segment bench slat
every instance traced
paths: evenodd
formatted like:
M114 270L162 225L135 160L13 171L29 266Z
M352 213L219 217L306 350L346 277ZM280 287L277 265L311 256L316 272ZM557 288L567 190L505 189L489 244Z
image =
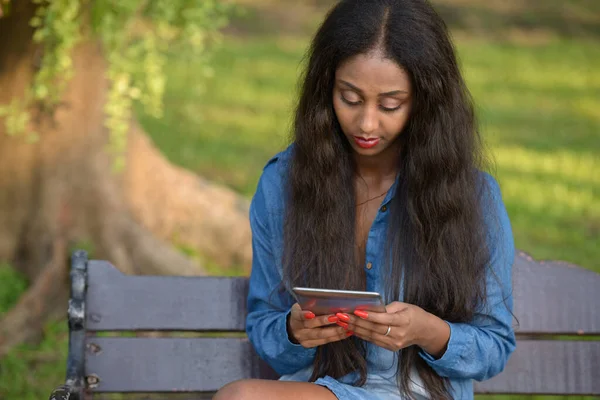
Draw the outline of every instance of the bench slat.
M101 347L97 354L87 354L86 375L95 374L99 379L99 385L93 391L102 392L206 392L215 391L231 381L248 378L275 377L274 373L256 354L247 339L239 338L117 338L91 337L87 341Z
M246 297L248 289L248 278L189 277L167 276L131 276L123 274L108 262L92 260L88 262L88 285L86 301L86 324L89 331L149 330L214 331L245 331Z
M596 395L600 394L600 342L586 341L544 341L522 340L517 343L517 349L510 358L504 371L490 380L476 383L475 388L476 393L512 393L535 394L583 394Z
M524 253L518 253L513 270L513 282L514 311L519 323L517 333L526 334L577 334L600 335L600 274L575 266L560 262L537 262L529 257Z
M96 374L100 380L99 386L94 390L100 392L157 392L174 391L205 392L214 391L234 380L252 378L275 378L275 374L258 358L247 339L169 338L89 338L88 341L100 347L101 351L97 354L91 354L87 356L86 374ZM510 359L504 372L488 381L475 383L475 393L569 394L600 395L600 342L584 341L534 341L524 340L518 342L518 350Z
M88 269L87 326L91 331L108 330L205 330L244 331L246 310L247 278L188 277L162 276L132 276L124 275L109 263L104 261L90 261ZM514 311L519 323L518 334L579 334L600 335L600 298L600 274L564 263L554 262L537 262L520 252L515 259L514 272Z

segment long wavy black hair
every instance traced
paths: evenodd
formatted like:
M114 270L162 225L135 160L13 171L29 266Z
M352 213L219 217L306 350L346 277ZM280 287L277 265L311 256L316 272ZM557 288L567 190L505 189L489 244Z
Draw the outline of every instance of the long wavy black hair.
M334 73L340 64L356 55L378 50L406 70L412 80L413 104L409 121L399 137L401 150L398 159L398 187L390 208L390 221L387 244L388 261L386 296L389 301L399 299L402 277L404 284L403 301L415 305L448 321L463 322L471 320L485 298L485 270L490 257L485 235L481 202L484 185L479 171L485 167L483 153L470 95L461 74L446 25L426 0L342 0L329 13L314 38L308 53L306 69L301 79L300 93L293 129L294 150L290 166L284 233L284 283L288 288L295 285L329 288L365 290L364 260L356 260L354 179L356 171L350 146L341 130L333 108ZM358 385L365 384L367 369L365 344L360 339L353 338L318 347L312 379L328 375L338 378L352 371L359 371ZM435 373L418 354L419 349L414 346L402 350L398 370L399 388L410 396L410 369L415 366L432 398L449 398L449 382Z

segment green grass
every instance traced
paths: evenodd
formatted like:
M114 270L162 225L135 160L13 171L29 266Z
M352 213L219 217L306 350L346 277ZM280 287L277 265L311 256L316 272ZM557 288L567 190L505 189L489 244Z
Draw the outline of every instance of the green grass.
M64 373L66 369L66 355L68 332L67 324L62 321L53 321L45 327L41 343L34 345L21 345L14 349L5 357L0 360L0 399L7 400L32 400L47 399L54 386L58 386L64 378ZM20 294L26 289L27 283L24 277L15 272L9 265L0 263L0 317L9 310L16 302Z
M467 80L478 106L482 128L496 162L497 173L513 228L517 247L531 253L535 258L565 260L600 271L600 202L600 114L597 110L600 105L600 73L591 66L600 63L600 51L597 43L591 42L561 40L538 46L519 46L507 44L492 46L485 43L460 43L459 48Z
M600 174L600 112L600 73L591 66L600 64L600 50L595 42L558 40L542 45L532 46L476 41L458 42L458 48L466 78L478 107L481 128L495 162L495 173L500 183L513 228L517 247L541 259L562 259L600 272ZM296 89L296 79L307 41L301 38L272 37L230 38L215 56L215 76L206 86L203 93L185 91L193 77L193 68L174 62L166 102L170 106L162 121L143 116L142 123L157 144L172 161L226 184L248 196L252 195L263 165L269 157L286 145Z
M7 400L34 400L47 399L54 388L64 383L66 368L68 337L68 329L66 323L62 321L53 321L45 327L42 341L35 345L21 345L14 349L0 361L0 399Z
M18 274L6 263L0 263L0 282L2 290L0 292L0 316L9 310L15 303L20 294L27 288L27 283L24 277Z
M215 76L206 85L203 92L186 90L194 78L193 67L173 60L173 68L169 76L169 86L164 103L169 107L163 119L157 120L142 116L141 121L155 142L170 160L232 187L248 196L252 194L263 165L274 152L283 147L286 143L295 90L294 83L298 72L297 65L304 40L265 38L255 41L227 40L222 50L216 54L214 62Z
M489 144L518 247L539 259L562 259L600 272L600 108L600 57L599 34L592 24L581 24L588 37L578 34L529 43L498 39L499 34L491 40L463 33L457 43L464 73L477 105L482 133ZM272 155L286 146L296 91L296 79L309 36L305 26L313 26L317 16L289 34L271 21L258 21L259 13L254 10L237 23L246 34L226 37L222 48L214 56L214 77L204 85L197 84L196 65L174 56L169 60L164 119L157 120L138 112L142 124L157 145L171 161L231 187L249 197L253 193L263 166ZM60 321L48 324L42 344L21 346L0 362L0 399L29 400L47 398L49 391L64 378L67 324ZM10 308L27 283L6 266L0 266L0 314ZM541 15L537 21L544 30L561 23L556 13L517 13L513 25L536 23L535 15ZM593 15L600 3L578 0L569 3L574 15ZM506 24L480 7L483 22L499 29ZM240 275L241 268L229 268L224 272L208 261L211 274ZM480 399L529 399L533 397L480 396ZM463 28L466 20L450 21L450 27ZM194 249L180 248L189 256L200 257ZM537 400L562 398L535 396ZM438 0L446 5L453 0ZM560 25L559 34L567 29Z

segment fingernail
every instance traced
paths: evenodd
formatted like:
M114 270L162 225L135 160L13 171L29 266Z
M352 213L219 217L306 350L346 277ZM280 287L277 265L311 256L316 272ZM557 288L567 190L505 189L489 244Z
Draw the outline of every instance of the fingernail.
M354 314L363 319L367 319L368 317L368 313L364 311L359 310L355 310L354 313Z
M352 331L347 331L346 334L347 337L351 336L355 333Z
M349 328L348 327L348 324L344 322L340 321L338 321L337 324L338 325L344 328L345 329Z
M338 322L338 317L336 316L330 316L329 318L328 316L328 321L333 323Z
M337 313L336 316L341 320L345 322L349 322L350 321L350 317L346 314L341 313Z
M304 313L304 317L307 319L311 319L315 318L315 314L313 312L307 311L305 312Z

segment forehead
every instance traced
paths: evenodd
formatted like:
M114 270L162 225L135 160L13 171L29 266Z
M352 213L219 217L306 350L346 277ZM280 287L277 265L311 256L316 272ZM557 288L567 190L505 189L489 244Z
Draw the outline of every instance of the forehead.
M358 87L363 91L384 92L395 90L410 91L410 79L408 73L398 64L394 61L384 57L380 52L373 52L365 54L359 54L350 58L340 65L336 71L336 79L347 81Z

